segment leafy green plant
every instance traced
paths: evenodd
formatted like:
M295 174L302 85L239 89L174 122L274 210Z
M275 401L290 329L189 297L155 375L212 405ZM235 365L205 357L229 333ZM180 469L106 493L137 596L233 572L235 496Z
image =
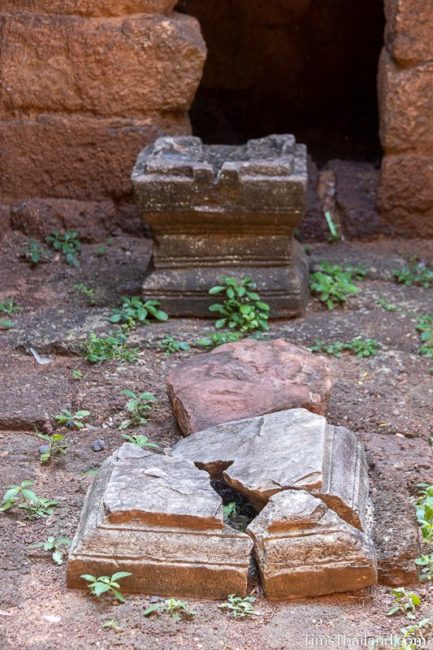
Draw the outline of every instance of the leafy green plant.
M67 547L71 544L71 540L69 538L61 537L57 538L53 536L49 536L45 541L30 545L30 549L35 549L39 548L51 554L51 556L55 564L62 565L66 555L67 555Z
M338 358L342 355L343 352L351 352L359 358L364 358L373 356L377 354L379 347L378 341L374 339L357 337L348 342L336 341L331 343L327 343L318 339L314 341L313 345L308 348L313 352L324 352Z
M19 312L21 309L20 305L19 305L12 299L8 298L0 302L0 313L8 316L12 316Z
M4 495L2 504L0 506L0 512L4 512L11 509L13 507L21 500L28 501L36 501L37 497L33 490L29 489L33 484L33 480L25 480L19 485L14 485L8 486L7 490Z
M416 285L428 288L433 284L433 269L430 268L425 264L416 260L416 258L411 260L409 264L401 268L394 271L393 274L394 279L399 283L409 286Z
M159 448L159 445L150 441L148 437L144 435L136 435L122 434L122 438L124 438L126 442L133 444L141 448Z
M242 338L242 334L239 332L222 331L214 333L209 336L202 337L196 341L195 345L203 348L212 349L221 345L228 343L236 342Z
M97 597L99 597L105 593L107 593L114 596L119 602L124 603L125 599L120 590L119 580L131 576L132 574L128 572L121 571L116 573L111 576L101 576L97 577L89 574L84 574L79 577L88 582L88 587L91 594Z
M41 263L48 261L49 257L49 253L38 241L34 240L30 240L23 249L21 254L22 258L32 266L36 266Z
M102 244L98 246L96 250L96 256L100 257L104 257L106 255L107 251L107 246Z
M76 381L81 381L83 377L83 372L79 369L74 369L72 372L72 378Z
M95 289L91 288L87 286L83 283L77 283L73 285L73 287L76 292L84 296L91 305L95 304Z
M137 347L127 347L128 336L121 332L112 332L103 337L98 336L95 332L91 332L87 340L85 348L85 357L88 362L96 364L100 364L107 361L112 360L122 361L130 363L134 363L138 360L139 350Z
M80 265L77 257L81 251L81 243L79 238L79 234L75 231L66 231L62 233L58 231L54 231L46 238L46 242L56 251L60 252L63 256L67 264L71 266L77 267Z
M126 404L126 409L129 415L129 418L125 420L120 424L119 429L122 430L133 427L143 426L146 422L148 413L153 407L157 400L154 394L149 392L145 392L138 394L129 390L124 390L120 393L129 398Z
M250 617L259 614L254 609L255 597L251 596L242 597L232 594L227 597L227 602L218 606L219 608L235 618L241 618Z
M122 306L114 310L109 320L113 323L124 325L125 328L130 329L136 327L137 324L147 324L150 317L160 321L167 321L169 317L167 313L159 309L160 302L153 300L148 300L144 302L140 297L135 296L133 297L122 297Z
M86 410L79 410L74 413L66 409L61 413L55 416L56 423L61 426L65 426L69 429L80 429L84 428L85 424L83 421L90 416L90 412Z
M424 555L416 559L415 562L418 566L422 567L421 570L421 580L426 581L433 580L433 554L428 555Z
M229 519L238 516L239 512L239 508L236 502L230 502L223 506L223 510L224 518Z
M54 457L64 455L67 453L68 446L64 434L56 433L51 434L53 435L38 433L37 434L38 437L43 440L47 443L47 449L42 452L39 459L41 464L46 464L50 462Z
M421 345L419 348L419 354L420 354L429 358L433 358L433 315L423 315L418 319L416 327L417 330L420 334Z
M355 280L364 278L367 272L363 267L357 266L350 266L332 265L327 262L322 262L318 271L312 273L310 277L310 288L312 293L332 311L338 304L344 304L351 295L357 294L360 290L354 283Z
M407 591L404 587L392 589L391 593L393 597L393 602L391 608L387 613L387 616L392 616L396 614L404 614L411 620L416 620L416 608L420 606L422 600L420 596L414 592Z
M270 309L269 305L262 301L259 295L256 291L256 285L250 277L246 276L239 280L233 277L224 276L221 280L221 284L213 287L208 291L211 296L224 295L224 302L212 304L208 310L221 316L215 323L216 329L228 328L231 330L236 330L243 334L260 330L269 330L268 322Z
M5 512L10 510L16 506L21 509L24 509L29 517L34 518L45 517L51 514L53 507L57 506L57 501L43 497L39 497L30 488L33 484L33 480L25 480L19 485L12 485L8 487L3 497L3 501L0 506L0 512Z
M180 600L173 598L172 598L150 605L144 612L144 616L149 616L153 614L159 614L166 613L171 616L174 620L179 621L183 619L189 620L195 617L195 613L185 601Z
M176 340L173 336L167 335L162 340L160 344L161 349L165 351L166 354L172 354L180 352L186 352L190 350L190 346L187 342L183 341Z

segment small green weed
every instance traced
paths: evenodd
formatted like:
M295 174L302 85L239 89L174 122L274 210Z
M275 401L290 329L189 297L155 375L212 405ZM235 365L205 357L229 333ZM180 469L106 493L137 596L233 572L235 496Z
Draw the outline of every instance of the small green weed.
M338 304L344 304L350 296L359 293L360 289L353 282L363 278L368 274L364 267L358 266L350 266L332 265L327 262L322 262L319 270L311 274L310 279L310 288L313 295L314 295L332 311Z
M161 614L166 613L172 617L175 621L186 620L190 620L195 617L195 613L185 601L179 600L174 598L170 598L158 603L150 605L144 612L144 616L149 616L153 614Z
M236 502L230 502L225 505L224 504L223 510L224 518L229 519L230 519L239 515L239 508Z
M395 304L391 303L384 298L382 298L377 300L377 305L381 307L386 311L391 312L395 312L399 311L399 307Z
M135 347L127 347L128 336L121 332L110 332L107 336L103 337L98 336L95 332L91 332L87 340L85 348L85 357L88 362L96 364L100 364L107 361L112 360L122 361L130 363L134 363L138 360L139 348Z
M66 231L62 233L58 231L54 231L46 238L46 242L56 251L60 252L68 265L76 267L80 266L78 259L78 256L81 251L81 243L79 238L79 234L75 231Z
M417 501L416 513L418 522L421 528L421 533L424 540L429 543L433 543L433 485L421 484L419 486L422 490L421 495Z
M420 606L422 600L420 596L414 592L407 591L404 587L392 589L391 593L393 597L393 602L391 608L387 613L387 616L392 616L396 614L404 614L411 620L415 620L416 616L415 614L416 608Z
M68 410L64 410L59 414L55 416L56 423L60 426L64 426L70 429L83 429L86 423L82 422L90 416L90 412L85 410L79 410L74 413Z
M82 283L78 283L73 285L74 290L78 293L85 297L89 303L89 304L94 305L95 303L95 289L89 287Z
M121 627L118 622L114 619L108 619L103 623L102 628L105 629L111 629L115 631L116 632L122 632L124 628Z
M125 599L120 590L119 580L131 576L132 574L128 572L122 572L117 572L110 577L108 576L101 576L97 577L89 574L84 574L79 577L88 582L88 587L91 594L97 597L99 597L105 593L112 595L120 602L124 604Z
M243 334L260 330L269 330L268 322L270 309L269 305L262 301L259 295L256 291L256 285L249 276L245 276L240 280L226 276L221 279L221 284L213 287L209 290L209 294L213 296L222 294L226 296L223 302L213 304L209 307L209 311L220 314L221 317L215 323L216 329L228 328L231 330L236 330Z
M133 297L122 297L122 306L113 310L113 312L110 318L110 322L123 325L127 329L131 329L135 327L139 324L147 324L151 317L159 321L167 321L169 317L167 313L159 309L160 302L153 300L148 300L144 302L140 297L135 296Z
M58 538L50 536L45 541L33 544L28 548L35 549L39 548L51 554L51 556L55 564L62 565L65 558L67 554L67 547L71 544L71 540L69 538L61 537Z
M421 580L425 581L429 581L433 579L433 554L429 555L424 555L416 559L415 562L418 566L422 567L421 570Z
M50 462L53 458L58 456L65 455L67 451L68 446L64 434L56 433L51 434L53 435L38 433L37 434L38 437L43 440L47 443L46 447L47 447L46 451L44 450L40 455L39 460L41 464L46 464Z
M79 369L74 369L72 372L72 378L76 381L81 381L83 377L83 372Z
M406 626L400 629L401 636L401 644L396 650L415 650L421 647L426 647L426 638L424 635L424 628L430 625L430 618L425 618L408 626Z
M144 435L136 435L122 434L122 438L126 440L125 441L135 445L140 448L159 448L159 445L150 441L148 437Z
M173 336L167 335L162 340L160 344L161 349L168 355L177 353L182 352L186 352L190 350L190 346L187 342L183 341L176 340Z
M18 313L21 309L20 305L19 305L12 299L8 298L0 302L0 313L9 316L13 316Z
M329 243L333 243L337 242L341 240L341 236L338 225L335 224L332 218L331 211L325 211L325 218L329 231L329 235L328 239Z
M22 251L21 256L24 260L32 266L36 266L41 263L49 261L49 253L38 241L34 240L29 240L25 247Z
M52 509L57 505L57 501L42 497L38 497L30 487L34 482L30 480L25 480L19 485L12 485L8 487L3 497L3 501L0 506L0 512L6 512L17 506L17 507L26 511L28 517L33 518L46 517L52 514Z
M417 330L420 334L421 345L419 348L419 354L425 356L429 358L433 358L433 315L423 315L418 319L416 327Z
M416 285L428 288L433 284L433 269L429 268L427 265L414 259L412 259L408 265L394 271L393 274L394 279L399 283L409 286Z
M145 392L138 394L129 390L124 390L120 393L129 398L126 405L126 409L129 415L129 418L125 420L120 424L119 429L122 430L133 427L143 426L146 422L148 413L153 407L157 401L157 399L153 393Z
M227 597L227 602L219 606L219 608L235 618L243 618L258 615L254 608L255 597L251 596L242 597L232 594Z
M221 345L238 341L242 338L242 334L239 332L222 331L214 333L209 336L202 337L196 341L195 346L204 348L212 349Z
M351 352L359 358L365 358L373 356L377 354L379 347L378 340L358 337L348 342L336 341L331 343L327 343L318 339L314 341L313 345L308 348L313 352L324 352L337 358L341 357L343 352Z
M0 329L8 330L13 328L15 326L15 322L8 319L4 319L0 318Z

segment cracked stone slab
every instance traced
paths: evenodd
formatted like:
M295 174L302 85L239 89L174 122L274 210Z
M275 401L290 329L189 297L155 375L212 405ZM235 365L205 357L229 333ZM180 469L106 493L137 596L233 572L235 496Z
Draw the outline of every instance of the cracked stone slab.
M325 595L338 592L355 591L377 583L377 565L374 549L366 533L350 525L320 499L303 490L288 490L273 495L266 506L246 529L255 541L254 550L265 594L270 599L285 599Z
M261 510L273 495L284 490L299 489L308 491L317 496L349 524L359 528L364 527L368 489L368 477L364 451L355 434L347 429L330 425L323 416L311 413L304 409L291 409L255 418L222 424L194 434L176 444L172 451L173 456L188 459L214 476L222 476L227 483L247 497L256 509Z
M309 350L292 344L282 339L263 341L249 339L224 345L212 351L187 360L170 372L167 382L167 388L175 416L183 433L187 435L221 423L248 418L293 408L305 408L320 415L326 412L332 386L330 368L327 358L312 354Z
M78 530L71 546L67 570L68 586L85 588L85 584L80 578L80 574L109 575L120 569L131 572L131 576L122 582L122 588L131 592L172 596L218 598L225 598L228 593L246 594L247 580L253 542L248 535L225 526L221 499L211 487L208 474L196 468L190 461L158 454L124 443L102 466L86 497Z

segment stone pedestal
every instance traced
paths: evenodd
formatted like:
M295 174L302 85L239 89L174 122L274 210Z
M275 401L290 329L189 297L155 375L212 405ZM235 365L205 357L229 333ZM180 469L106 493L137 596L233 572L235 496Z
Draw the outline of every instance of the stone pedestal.
M146 297L159 299L169 313L176 316L209 316L208 307L214 300L207 293L225 275L237 277L248 275L253 278L263 299L270 304L272 317L292 317L302 312L308 296L308 268L302 249L293 238L294 231L304 216L306 195L307 172L306 147L297 145L292 135L273 135L259 140L252 140L243 146L203 145L198 137L163 137L142 151L131 176L141 215L152 228L154 237L153 266L143 288Z

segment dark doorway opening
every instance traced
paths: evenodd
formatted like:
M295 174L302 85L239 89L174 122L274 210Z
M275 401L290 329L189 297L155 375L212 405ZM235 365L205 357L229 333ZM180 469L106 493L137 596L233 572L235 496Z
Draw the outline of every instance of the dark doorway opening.
M375 161L380 158L380 149L376 82L379 54L383 45L384 21L383 0L256 0L180 0L177 10L194 16L199 20L209 51L203 79L191 111L194 133L210 144L224 143L237 144L272 133L294 133L298 141L306 143L315 161L320 164L334 158Z

